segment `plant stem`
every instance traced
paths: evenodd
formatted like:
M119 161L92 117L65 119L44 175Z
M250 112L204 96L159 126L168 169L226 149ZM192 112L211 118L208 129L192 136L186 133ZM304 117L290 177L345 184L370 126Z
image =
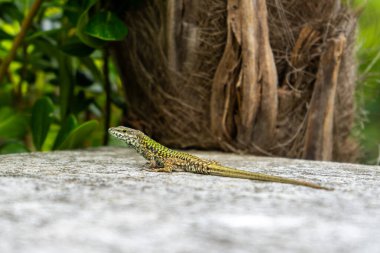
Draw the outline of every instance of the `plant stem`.
M105 47L103 51L103 73L104 77L103 79L106 96L105 106L104 113L105 117L104 128L104 132L103 145L107 145L109 140L108 129L110 126L110 121L111 101L111 85L109 75L109 52L108 48Z
M43 1L44 0L36 0L32 6L30 11L23 21L21 27L19 34L16 36L13 42L11 50L2 63L0 67L0 82L1 82L5 75L10 64L14 59L16 55L17 51L23 40L26 35L28 28L32 25L32 21L39 9Z

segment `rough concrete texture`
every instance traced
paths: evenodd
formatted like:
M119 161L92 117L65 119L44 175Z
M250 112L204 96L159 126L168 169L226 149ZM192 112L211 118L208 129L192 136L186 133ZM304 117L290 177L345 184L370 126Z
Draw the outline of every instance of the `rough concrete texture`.
M104 148L85 151L0 155L0 253L17 252L39 253L48 252L113 252L267 252L380 252L380 167L370 166L257 157L218 153L196 152L200 156L220 161L226 165L249 170L309 180L337 188L331 192L290 185L208 176L186 173L156 173L143 170L145 163L134 151L122 148Z

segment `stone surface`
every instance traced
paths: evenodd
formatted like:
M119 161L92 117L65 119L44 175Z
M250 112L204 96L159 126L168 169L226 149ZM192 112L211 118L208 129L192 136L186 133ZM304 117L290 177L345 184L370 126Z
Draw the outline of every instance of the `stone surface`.
M113 252L265 252L380 252L380 167L370 166L257 157L219 153L195 152L200 156L220 161L224 164L238 168L308 180L335 187L335 191L331 192L290 185L208 176L186 173L156 173L143 170L144 160L131 150L119 148L103 148L86 151L39 153L0 156L0 252L39 252Z

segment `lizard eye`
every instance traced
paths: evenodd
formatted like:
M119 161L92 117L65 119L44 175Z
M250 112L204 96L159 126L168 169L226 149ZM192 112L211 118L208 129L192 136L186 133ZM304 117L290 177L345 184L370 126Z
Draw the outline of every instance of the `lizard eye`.
M124 133L128 132L124 129L123 132Z

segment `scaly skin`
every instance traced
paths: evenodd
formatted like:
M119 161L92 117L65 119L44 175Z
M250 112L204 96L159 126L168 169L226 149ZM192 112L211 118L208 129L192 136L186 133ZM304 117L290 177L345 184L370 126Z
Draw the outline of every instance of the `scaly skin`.
M150 167L153 171L162 172L183 171L202 174L247 179L299 185L317 189L334 190L331 188L325 187L309 182L293 179L240 170L223 166L214 161L203 159L190 154L178 151L172 150L162 145L148 137L141 131L121 126L118 127L110 128L109 133L113 136L131 146L149 162Z

